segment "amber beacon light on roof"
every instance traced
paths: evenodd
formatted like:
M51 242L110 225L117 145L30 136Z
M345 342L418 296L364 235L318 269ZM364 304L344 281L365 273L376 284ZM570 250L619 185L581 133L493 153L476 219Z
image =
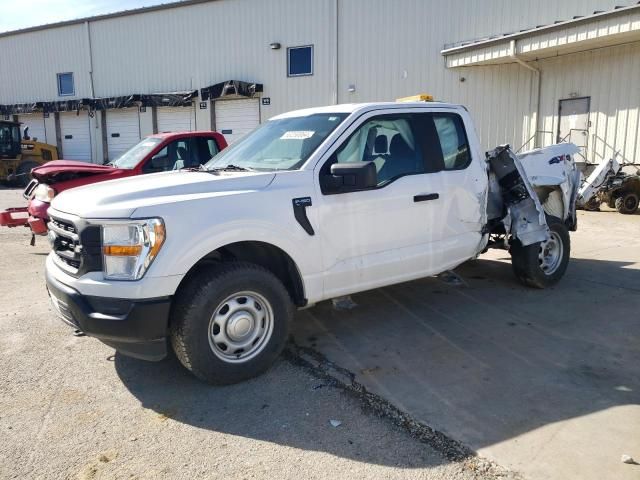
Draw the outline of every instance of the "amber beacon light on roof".
M417 95L409 96L396 99L396 102L430 102L434 101L434 99L432 95L426 94L419 94Z

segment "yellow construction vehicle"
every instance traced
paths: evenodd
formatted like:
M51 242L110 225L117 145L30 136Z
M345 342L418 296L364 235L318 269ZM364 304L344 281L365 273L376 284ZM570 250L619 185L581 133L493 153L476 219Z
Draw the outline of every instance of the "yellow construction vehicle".
M31 179L30 173L32 169L49 161L58 159L57 147L30 139L27 127L22 137L20 130L20 123L0 120L0 182L10 182L25 187Z

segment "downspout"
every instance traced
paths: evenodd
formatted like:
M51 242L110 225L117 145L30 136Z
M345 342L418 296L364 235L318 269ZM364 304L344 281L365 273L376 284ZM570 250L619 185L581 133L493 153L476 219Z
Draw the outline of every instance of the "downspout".
M85 28L87 39L87 52L89 68L89 83L91 99L95 98L94 82L93 77L93 68L92 49L90 31L90 26L88 21L85 21ZM98 147L97 149L98 142L94 140L92 147L92 161L96 161L98 154ZM94 116L95 120L95 129L97 130L101 127L98 123L98 118ZM108 155L108 151L103 151L103 162L107 160ZM102 125L102 128L105 129L107 125ZM105 117L101 115L101 121Z
M338 45L339 27L338 23L339 17L339 0L334 0L333 4L334 16L334 22L333 22L335 31L334 34L334 39L333 66L333 75L332 98L332 104L338 104L339 102L338 81L339 83L338 72L338 61L339 43Z
M516 40L512 39L510 42L509 57L523 67L533 72L536 79L536 100L534 114L535 112L535 122L532 123L534 128L533 135L537 136L538 128L541 99L541 70L532 66L517 56L516 44ZM533 97L533 88L530 94L530 108L533 103L532 95ZM537 147L537 138L534 138L534 147Z

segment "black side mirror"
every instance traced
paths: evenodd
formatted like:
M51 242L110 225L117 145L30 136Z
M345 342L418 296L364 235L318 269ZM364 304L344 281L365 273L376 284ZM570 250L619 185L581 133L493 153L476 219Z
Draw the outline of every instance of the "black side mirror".
M371 161L365 161L361 162L337 163L332 164L330 170L331 174L321 177L321 186L323 193L343 193L369 189L377 186L377 175L375 163Z

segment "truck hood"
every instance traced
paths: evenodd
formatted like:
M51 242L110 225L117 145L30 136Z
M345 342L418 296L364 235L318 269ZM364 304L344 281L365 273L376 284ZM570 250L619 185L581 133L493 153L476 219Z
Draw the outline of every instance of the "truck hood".
M144 175L93 184L68 190L55 197L51 206L56 210L85 218L130 218L136 209L166 203L177 203L205 197L236 194L262 189L268 186L276 176L271 172L260 173L254 172L222 172L217 174L197 171L175 171L162 173Z
M73 174L80 176L85 176L112 173L120 169L110 166L93 164L79 161L63 160L56 160L48 162L41 166L37 167L32 170L32 176L41 182L49 183L53 183L57 177L68 179Z

